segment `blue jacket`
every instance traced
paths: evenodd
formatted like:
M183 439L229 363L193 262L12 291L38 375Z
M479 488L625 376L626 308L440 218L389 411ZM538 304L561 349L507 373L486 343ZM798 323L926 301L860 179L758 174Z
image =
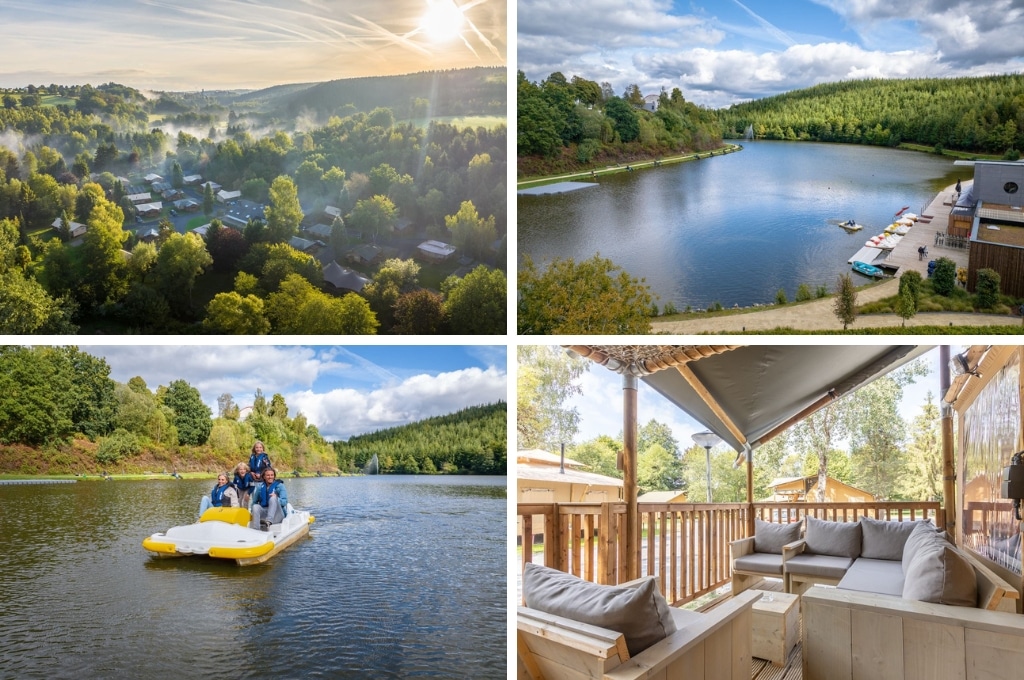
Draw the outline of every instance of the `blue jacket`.
M211 502L214 507L222 507L224 493L230 488L232 488L232 484L226 484L222 486L215 485L211 493Z
M258 483L251 497L251 504L254 505L258 503L264 508L268 507L269 498L271 493L277 493L282 513L286 516L288 500L285 487L280 480L275 480L268 490L266 483L262 482Z
M243 494L250 493L255 485L254 481L249 473L245 473L244 477L240 477L237 471L236 471L231 485L235 487L238 492L240 500Z

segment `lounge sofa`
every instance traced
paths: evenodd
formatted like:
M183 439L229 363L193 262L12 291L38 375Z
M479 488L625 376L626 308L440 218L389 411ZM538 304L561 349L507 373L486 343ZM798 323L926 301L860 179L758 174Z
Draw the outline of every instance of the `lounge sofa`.
M528 563L523 578L524 606L517 608L518 652L517 676L518 680L601 678L607 680L632 680L657 677L717 680L748 680L750 676L752 636L752 606L761 594L750 592L736 596L706 613L691 612L668 606L651 576L617 586L597 585L545 567Z

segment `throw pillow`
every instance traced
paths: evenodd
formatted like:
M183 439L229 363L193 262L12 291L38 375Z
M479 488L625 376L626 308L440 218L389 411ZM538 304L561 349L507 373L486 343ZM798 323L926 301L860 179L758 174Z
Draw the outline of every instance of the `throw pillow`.
M806 547L804 551L808 553L853 558L860 556L862 535L860 523L824 521L807 515Z
M946 542L942 532L929 523L923 522L914 527L907 539L904 545L902 560L902 569L905 576L909 566L918 552L927 545L941 545Z
M977 584L974 569L963 554L953 546L944 542L924 546L916 553L905 574L903 597L907 599L965 607L975 607L977 603Z
M802 523L798 522L790 524L781 524L755 519L754 552L761 553L782 554L782 546L800 539Z
M905 543L915 528L920 522L886 521L874 519L866 516L860 519L862 534L862 544L861 557L886 560L902 560Z
M592 583L561 571L531 563L527 564L523 576L523 594L527 607L615 631L623 635L631 658L675 631L676 627L667 602L658 590L654 577L645 578L633 586L609 586Z

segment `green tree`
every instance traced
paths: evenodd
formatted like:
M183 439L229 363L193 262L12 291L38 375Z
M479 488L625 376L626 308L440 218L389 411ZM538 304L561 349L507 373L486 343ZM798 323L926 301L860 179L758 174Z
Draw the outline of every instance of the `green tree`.
M181 166L178 161L173 161L171 169L171 183L174 188L181 189L184 185L184 174Z
M795 301L802 302L811 300L813 297L809 284L805 283L798 284Z
M170 408L173 413L173 423L178 432L178 444L198 446L205 444L209 437L212 428L211 409L204 403L198 390L183 380L175 380L169 384L162 400L164 405Z
M570 355L554 346L529 346L521 345L518 350L517 393L517 437L519 449L546 447L556 451L562 442L570 444L578 431L580 417L577 408L565 405L570 397L583 393L578 382L584 372L590 369L590 362L575 355Z
M784 305L788 303L787 295L784 289L780 288L777 292L775 298L775 303L778 305Z
M402 294L416 289L420 267L413 259L404 260L393 258L385 261L375 274L372 281L364 287L363 294L385 329L390 329L394 324L394 306Z
M392 233L397 217L397 210L390 199L382 195L375 195L368 199L363 199L358 201L349 216L349 224L365 233L373 233L375 243L378 236L383 233Z
M214 212L216 199L210 182L206 182L204 186L203 201L203 211L206 216L210 216Z
M976 291L977 299L977 306L982 309L991 309L999 303L1001 277L995 270L988 268L984 268L977 271Z
M816 502L824 502L829 470L829 456L835 449L838 442L848 436L850 427L848 414L845 408L850 403L840 400L831 403L802 420L793 428L791 440L797 449L805 455L815 455L818 463L815 473L818 478Z
M604 114L613 121L614 129L623 143L628 143L636 140L640 134L640 124L639 117L635 109L626 101L616 97L605 103Z
M451 275L442 283L442 293L444 297L444 311L448 319L452 332L456 334L489 334L496 335L505 334L507 330L507 284L505 274L499 269L489 269L483 265L479 265L462 279Z
M661 446L667 453L676 458L680 456L679 444L676 440L670 427L652 418L645 424L638 428L637 439L637 449L641 451L655 445Z
M906 499L915 500L943 501L941 438L939 428L939 409L933 402L933 394L929 391L918 415L914 417L911 427L910 440L906 448L907 472L902 481L898 495Z
M204 329L217 333L244 335L262 335L270 332L270 323L264 314L264 301L253 294L242 296L238 292L232 291L225 293L218 293L208 305L203 323Z
M127 270L122 248L130 234L122 229L123 215L119 207L103 198L98 198L87 220L88 230L83 239L81 263L83 271L80 279L83 283L80 291L83 301L88 305L102 304L109 301L117 301L127 293L128 285Z
M451 234L454 245L479 259L483 259L488 253L492 244L497 238L494 216L490 216L485 219L479 215L472 201L463 201L457 214L445 216L445 225Z
M607 436L600 436L596 438L572 447L567 447L567 456L574 460L585 464L591 472L611 477L622 478L622 472L617 469L618 452L622 449L622 444Z
M406 335L434 335L443 331L445 327L445 317L442 296L424 289L420 289L401 295L396 302L394 309L395 325L392 329L394 333Z
M296 233L303 216L295 184L289 176L281 175L274 179L269 190L269 199L270 203L265 210L266 226L266 237L269 242L274 243L286 242Z
M899 294L902 295L905 289L909 291L914 304L914 312L920 311L920 303L921 291L923 280L921 274L915 270L908 270L901 275L899 279Z
M205 243L199 235L190 232L185 234L172 233L159 251L153 273L156 288L162 292L172 307L182 315L192 309L192 293L197 277L214 262L206 249Z
M954 261L945 257L941 257L936 260L936 265L932 277L932 287L935 293L948 297L952 294L956 286L956 265Z
M916 315L916 306L912 290L909 286L903 288L899 293L896 302L896 313L901 317L902 321L901 326L905 327L906 321Z
M643 279L637 280L608 260L597 255L577 265L571 258L554 260L544 273L538 272L531 258L525 256L518 280L518 330L520 334L644 334L650 331L649 311L653 301L649 288Z
M856 317L856 291L851 278L849 274L839 275L837 290L835 298L833 302L833 311L835 315L843 324L843 331L847 330L848 325L854 321Z
M643 492L659 490L673 490L682 488L682 465L680 460L667 451L659 444L655 443L645 449L640 451L637 460L637 480L638 486Z

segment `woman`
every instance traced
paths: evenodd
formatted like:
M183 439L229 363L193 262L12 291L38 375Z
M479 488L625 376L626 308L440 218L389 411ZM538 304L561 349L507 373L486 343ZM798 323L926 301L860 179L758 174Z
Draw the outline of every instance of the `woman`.
M272 467L268 467L263 473L263 481L256 485L251 501L251 517L250 528L268 530L268 525L281 523L285 517L288 503L286 490L283 483L276 479L276 472Z
M253 444L248 465L250 469L250 473L254 485L261 481L264 470L271 467L271 462L262 441L258 440Z
M251 476L249 466L244 462L239 462L235 469L232 485L235 489L238 497L240 507L248 507L252 490L255 486L255 482Z
M217 481L210 495L202 497L199 514L201 518L206 510L212 507L238 507L238 497L235 488L228 483L227 473L222 473L218 475Z

